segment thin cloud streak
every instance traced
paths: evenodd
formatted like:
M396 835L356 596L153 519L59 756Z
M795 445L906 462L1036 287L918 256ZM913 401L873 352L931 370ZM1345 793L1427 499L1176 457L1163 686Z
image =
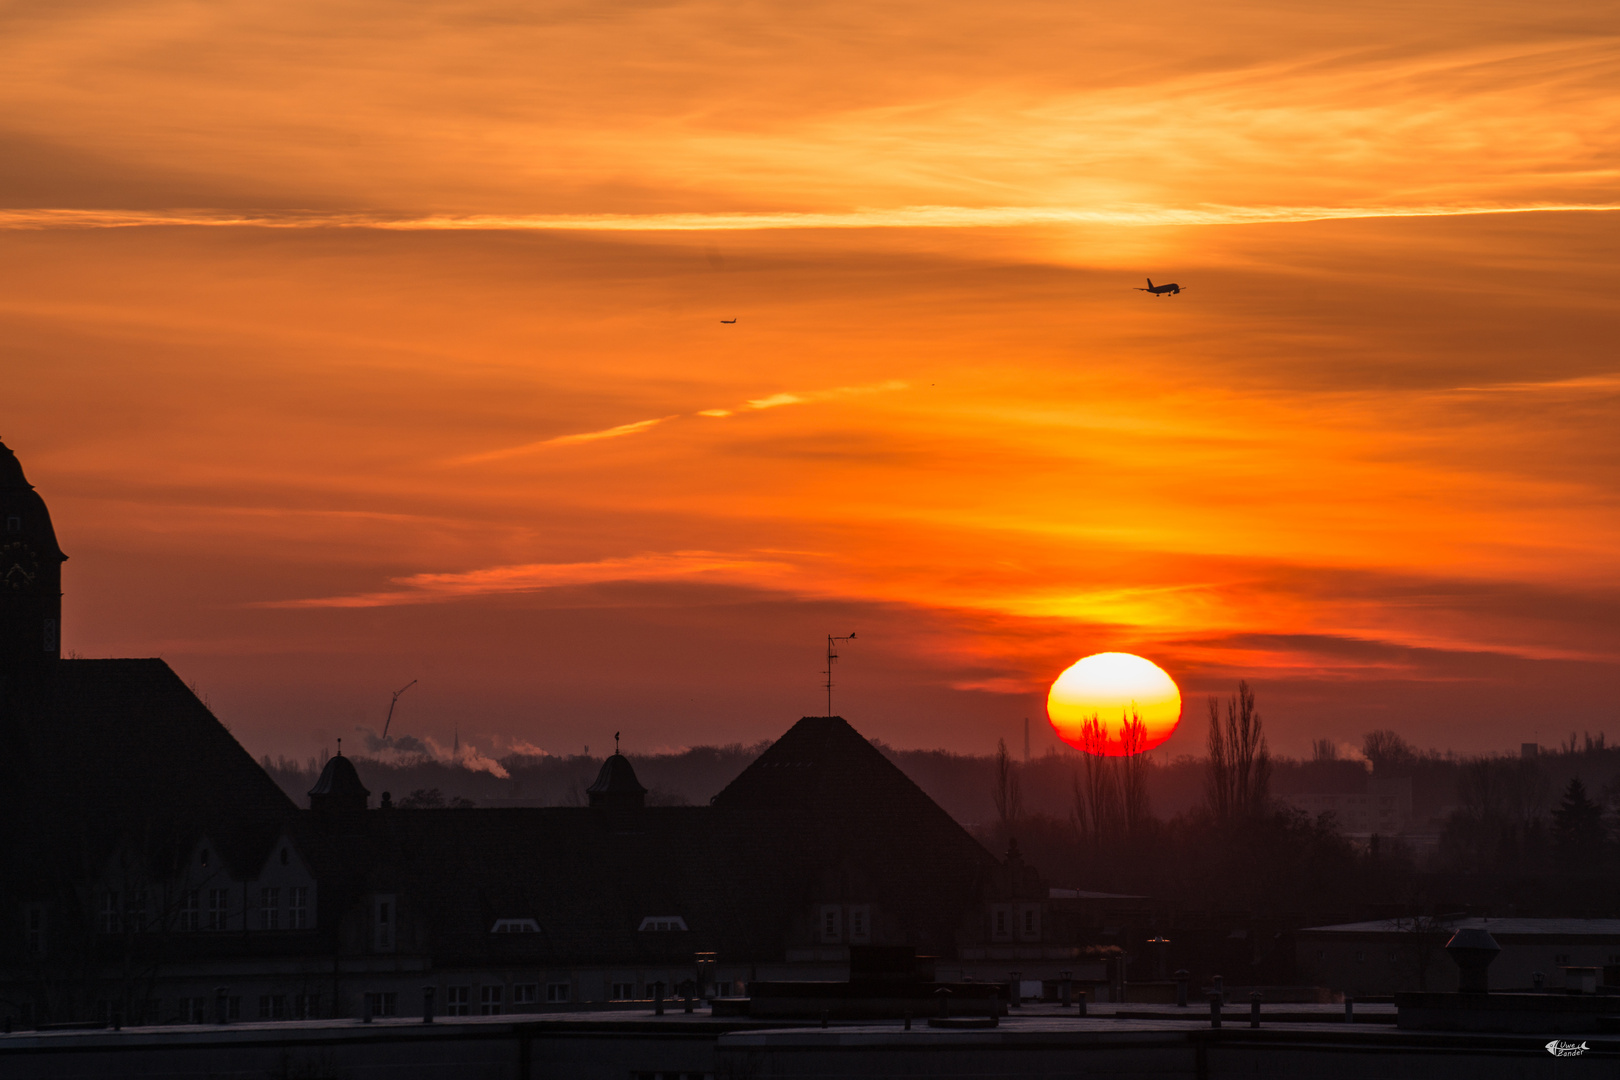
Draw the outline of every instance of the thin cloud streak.
M620 437L641 433L677 417L666 416L623 424L603 430L559 436L521 445L454 459L453 464L471 464L504 459L555 447L567 446Z
M1100 208L1045 206L959 206L929 205L828 212L505 215L483 214L403 217L366 213L272 212L243 213L220 210L164 210L0 209L0 230L118 229L151 227L374 230L415 232L460 231L704 232L839 229L937 229L1090 226L1148 227L1276 224L1358 219L1451 217L1531 213L1610 212L1620 209L1620 203L1534 203L1518 205L1302 206L1225 206L1175 207L1140 205Z
M451 464L474 464L510 458L554 447L574 445L643 433L657 426L678 418L678 414L628 423L602 430L554 437L508 448L455 458ZM873 385L841 387L829 390L804 392L782 392L746 402L744 408L757 411L798 404L810 404L846 396L878 393L906 389L908 384L897 379ZM699 411L693 415L710 418L724 418L736 415L735 409L712 408Z
M584 562L505 565L454 573L422 573L391 579L400 589L306 599L259 602L254 607L282 609L335 608L367 608L445 602L485 595L534 592L551 588L618 582L667 582L699 579L720 583L754 583L777 580L793 572L791 564L746 555L701 551L681 551Z

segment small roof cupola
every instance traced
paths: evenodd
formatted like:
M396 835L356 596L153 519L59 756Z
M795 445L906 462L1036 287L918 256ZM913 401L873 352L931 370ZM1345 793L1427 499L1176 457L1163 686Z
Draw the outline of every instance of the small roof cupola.
M60 658L61 564L68 557L60 550L45 502L28 482L15 454L0 441L0 666Z
M340 749L337 755L328 760L315 786L309 791L310 809L320 813L338 813L366 811L370 791L364 787L352 762L341 754Z
M634 811L644 808L647 789L640 784L630 763L623 755L617 752L618 733L615 734L616 752L605 760L596 780L587 790L590 807L610 811Z

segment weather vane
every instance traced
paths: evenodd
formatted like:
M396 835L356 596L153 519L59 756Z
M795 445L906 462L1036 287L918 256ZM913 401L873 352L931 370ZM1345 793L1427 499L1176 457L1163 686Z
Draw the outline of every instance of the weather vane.
M827 698L827 709L826 716L833 716L832 703L833 677L834 664L838 657L836 650L837 643L856 639L856 634L852 632L846 636L827 635L827 666L824 672L826 679L825 687Z

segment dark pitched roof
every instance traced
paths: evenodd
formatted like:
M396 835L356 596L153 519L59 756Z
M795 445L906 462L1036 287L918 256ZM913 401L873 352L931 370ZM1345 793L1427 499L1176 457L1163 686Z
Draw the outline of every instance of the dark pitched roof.
M909 909L921 939L911 943L930 951L950 948L961 916L999 864L994 857L898 768L840 717L805 717L759 757L712 801L724 824L727 848L758 892L751 902L764 911L800 913L812 902L861 902L883 898ZM783 938L794 932L783 924Z
M7 831L29 849L28 855L54 863L53 851L76 852L81 859L101 857L120 844L133 845L155 859L165 858L207 834L237 872L252 870L283 824L297 809L214 716L161 659L56 660L29 676L6 680L0 698L0 745L6 745Z

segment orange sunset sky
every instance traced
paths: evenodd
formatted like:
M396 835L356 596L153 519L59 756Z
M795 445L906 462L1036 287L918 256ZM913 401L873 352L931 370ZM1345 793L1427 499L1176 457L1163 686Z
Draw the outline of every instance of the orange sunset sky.
M602 749L618 728L631 752L776 736L801 714L818 713L824 635L848 633L834 709L885 742L985 752L1031 717L1045 749L1044 694L1056 674L1088 652L1136 651L1178 680L1191 718L1160 752L1201 753L1203 697L1252 681L1276 751L1392 726L1420 744L1476 751L1620 728L1620 356L1620 8L1612 3L962 3L70 2L0 4L0 431L51 506L65 551L65 647L82 656L164 656L253 751L305 755L382 721L390 692L414 678L394 730L480 751ZM1167 300L1132 291L1148 276L1188 287Z

